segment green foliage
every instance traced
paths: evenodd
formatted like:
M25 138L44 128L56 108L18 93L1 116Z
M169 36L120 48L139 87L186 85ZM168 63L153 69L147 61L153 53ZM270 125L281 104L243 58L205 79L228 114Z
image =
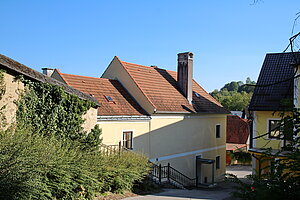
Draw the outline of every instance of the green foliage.
M41 200L46 199L93 199L97 193L110 191L113 192L122 192L125 190L130 190L135 182L142 180L149 170L149 166L146 157L129 152L107 156L101 155L99 151L83 151L80 144L73 141L64 141L60 140L55 137L47 137L41 134L32 134L30 130L22 130L18 129L14 133L12 129L0 133L0 199L37 199Z
M237 190L234 195L242 199L252 200L269 199L277 200L282 199L300 199L300 153L299 149L300 137L300 113L298 109L294 109L292 115L283 115L282 123L278 128L280 131L279 139L284 141L285 146L274 153L271 148L266 149L259 158L260 164L269 163L264 167L255 173L257 174L247 177L250 181L249 183L241 182L235 175L227 175L228 180L238 183Z
M72 199L81 197L91 198L95 193L101 189L102 183L97 178L97 174L91 171L90 164L95 161L97 165L102 159L96 159L94 154L83 153L80 149L74 142L70 143L60 141L53 137L45 137L40 134L31 134L25 130L18 130L12 134L11 130L1 133L0 152L0 199Z
M103 169L103 175L100 179L105 183L103 191L108 191L117 193L121 193L125 190L131 190L135 182L141 182L146 175L148 175L150 168L150 166L148 162L148 158L146 156L142 156L135 153L129 152L121 152L121 154L115 154L104 158L104 162L108 164Z
M34 82L22 79L26 86L24 93L18 102L17 119L18 126L26 125L31 127L32 131L36 133L40 133L47 136L54 135L63 140L70 139L80 141L84 144L87 144L90 148L92 144L96 146L100 145L101 140L94 137L101 134L99 127L95 127L89 135L83 130L82 125L85 120L81 117L96 103L81 99L77 96L66 93L63 88L55 85L47 84L49 83Z
M244 182L238 179L235 175L231 174L227 174L226 177L227 180L234 182L238 184L236 187L237 190L233 192L233 196L243 199L248 200L258 200L271 199L275 200L288 199L300 199L300 193L299 189L300 185L299 178L299 172L293 170L291 165L296 166L290 163L290 167L285 163L284 165L282 161L276 161L269 170L270 172L260 177L257 175L251 175L247 177L248 181ZM297 165L300 163L297 161ZM298 165L298 170L300 169Z
M248 106L252 96L254 89L254 87L245 85L242 81L233 81L231 82L226 84L220 90L215 90L210 94L219 101L223 106L229 110L234 110L241 111L245 109ZM253 81L248 77L246 81L246 84L255 84L255 82Z
M6 89L6 85L4 81L4 71L2 70L0 70L0 101L5 93Z
M102 142L102 138L101 137L102 131L97 124L91 131L84 139L83 141L84 145L84 149L87 150L98 150L99 148L99 144L103 143Z
M251 162L252 158L251 154L249 152L241 151L236 151L231 154L231 158L237 160L238 162L246 164Z
M25 85L25 90L17 104L18 108L17 113L17 126L0 133L0 199L93 199L97 193L106 192L121 192L132 189L134 183L141 181L149 171L148 159L144 156L139 155L131 152L120 152L116 154L106 155L102 155L98 149L102 139L100 138L101 130L97 125L88 134L83 131L82 125L84 121L81 116L91 107L96 105L92 102L86 101L65 92L63 88L45 83L26 81L20 77Z
M6 91L6 85L4 81L4 70L0 70L0 102L2 98ZM6 126L7 124L6 118L3 111L7 107L4 105L0 107L0 129Z

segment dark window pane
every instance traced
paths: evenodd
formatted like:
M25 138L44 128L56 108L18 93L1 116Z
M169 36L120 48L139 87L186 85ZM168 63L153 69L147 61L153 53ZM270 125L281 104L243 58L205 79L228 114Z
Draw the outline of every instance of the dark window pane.
M132 143L133 139L133 132L131 131L125 131L127 132L123 132L123 146L127 148L128 149L132 149L133 147Z
M216 159L216 169L220 169L220 156L217 156Z
M216 125L216 138L220 138L220 125Z

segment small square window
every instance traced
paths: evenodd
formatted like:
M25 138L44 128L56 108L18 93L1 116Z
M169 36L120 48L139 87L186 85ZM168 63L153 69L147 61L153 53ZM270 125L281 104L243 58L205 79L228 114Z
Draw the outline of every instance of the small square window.
M217 156L216 159L216 169L220 169L220 156Z
M216 130L215 128L216 132L216 138L220 138L221 132L220 134L221 129L220 131L221 125L216 125Z

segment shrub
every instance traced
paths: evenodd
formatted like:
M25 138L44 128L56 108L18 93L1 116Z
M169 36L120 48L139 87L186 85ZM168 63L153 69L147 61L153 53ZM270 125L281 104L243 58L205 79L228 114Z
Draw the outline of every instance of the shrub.
M231 158L238 161L240 163L247 164L245 163L250 163L252 160L251 154L249 152L241 151L236 151L232 153L231 154Z
M8 131L1 134L0 145L0 199L7 199L70 199L82 197L89 198L93 197L95 192L101 190L102 184L98 179L97 174L90 170L91 162L94 158L96 154L83 153L78 146L66 141L62 145L62 142L54 138L44 137L38 134L31 134L23 130L19 130L12 134Z
M148 168L147 158L130 152L125 152L108 156L101 155L99 151L82 150L82 144L68 140L61 141L54 137L46 137L41 134L31 134L28 129L15 131L9 130L0 133L0 199L92 199L97 193L110 191L119 193L132 188L134 182L142 180L144 176L148 173Z
M129 151L127 152L121 152L120 154L116 154L104 157L104 163L105 167L103 167L102 175L101 179L105 184L101 192L108 191L117 193L121 193L126 190L132 190L134 183L142 181L145 176L149 174L150 166L147 157Z

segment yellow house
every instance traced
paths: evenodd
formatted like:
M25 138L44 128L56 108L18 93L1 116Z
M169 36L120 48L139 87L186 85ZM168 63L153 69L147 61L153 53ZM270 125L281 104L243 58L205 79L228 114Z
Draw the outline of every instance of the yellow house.
M192 77L193 65L193 53L187 52L178 54L178 72L171 71L152 66L146 66L125 62L115 57L100 78L96 78L65 74L55 70L52 77L62 81L77 89L94 96L102 105L98 110L97 122L102 129L103 143L109 145L118 145L120 141L126 147L145 154L149 157L151 161L157 164L167 165L167 163L187 176L193 178L198 177L199 184L213 182L212 174L218 179L225 173L226 123L226 116L229 112L203 89ZM210 164L205 164L206 160Z
M83 126L84 130L89 132L96 124L97 108L99 104L96 99L59 81L58 81L32 69L16 61L5 56L0 54L0 84L0 90L1 88L0 97L0 129L5 130L11 125L15 124L16 120L16 115L17 107L16 102L24 90L24 83L20 81L16 78L21 75L24 79L28 79L32 81L35 81L57 85L63 88L67 93L78 96L79 98L91 101L96 103L97 107L93 108L93 107L88 110L87 113L82 116L85 120Z
M250 139L250 148L249 150L253 156L252 166L253 164L253 173L263 173L268 172L269 169L264 167L270 166L272 160L279 157L275 157L269 158L262 156L263 152L268 148L272 148L272 153L276 154L280 150L285 147L288 142L283 139L280 131L277 127L281 124L281 120L283 116L291 115L291 104L298 108L299 100L299 86L298 79L293 77L299 75L299 71L295 66L295 58L300 59L300 53L273 53L267 54L263 63L257 83L258 86L255 88L249 107L252 114L252 123ZM280 155L284 157L284 152Z

